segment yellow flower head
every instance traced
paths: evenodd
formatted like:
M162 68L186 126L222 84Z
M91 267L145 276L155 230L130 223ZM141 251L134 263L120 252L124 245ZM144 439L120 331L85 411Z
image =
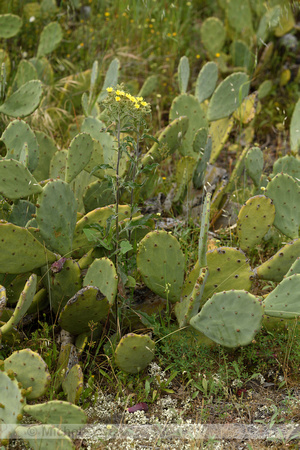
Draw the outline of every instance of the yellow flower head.
M142 107L143 106L147 106L148 105L147 102L143 102L145 101L141 102Z
M137 109L141 108L140 107L140 106L137 102L135 105L136 110Z
M113 92L113 88L111 87L109 87L105 90L110 93L111 92Z
M121 99L119 96L116 96L115 99L118 103Z
M121 95L121 96L125 95L125 92L123 91L117 90L116 93L117 95Z
M216 53L215 55L218 59L220 57L220 53Z

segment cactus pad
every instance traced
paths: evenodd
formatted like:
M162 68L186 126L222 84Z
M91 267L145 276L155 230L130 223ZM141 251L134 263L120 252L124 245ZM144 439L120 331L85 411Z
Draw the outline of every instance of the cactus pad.
M140 241L137 256L137 262L138 270L141 274L146 285L154 292L162 297L167 299L172 302L177 302L180 298L180 291L183 285L185 260L179 244L176 238L165 231L154 231L149 233Z
M287 319L292 319L300 316L300 303L299 299L300 285L300 274L294 274L294 275L284 278L280 283L267 297L264 301L265 313L269 316L277 317Z
M215 293L212 298L206 302L199 314L190 320L190 324L199 331L203 332L206 336L218 343L227 347L235 347L247 345L252 341L256 333L260 330L263 316L263 308L261 304L255 296L243 290L233 290L231 291Z
M32 234L27 229L16 226L12 224L0 222L0 273L7 273L14 274L25 273L49 263L56 261L56 255L48 250L34 238Z
M274 226L281 232L292 239L299 237L300 215L300 185L290 176L281 172L275 176L268 184L265 193L265 195L273 200L275 207L276 214L275 215Z
M40 36L40 40L37 52L37 57L40 58L52 52L58 46L62 39L63 35L61 25L57 22L51 22L44 28Z
M6 371L10 369L14 372L18 381L22 383L22 387L25 389L32 387L32 391L26 396L30 400L36 399L45 394L49 385L51 378L48 368L46 364L39 354L34 352L29 349L25 349L12 353L4 362L4 366Z
M52 274L51 276L50 287L46 281L46 288L49 289L49 295L50 305L53 311L56 313L62 309L70 298L75 295L82 286L82 281L80 277L80 269L76 261L74 261L71 259L67 259L63 264L62 270L55 273L51 270Z
M14 432L15 427L19 421L18 418L22 411L25 399L19 386L17 380L13 376L9 376L6 372L0 370L0 390L1 394L0 403L0 446L1 444L1 439L8 439L11 433ZM2 427L1 422L5 425Z
M274 255L268 260L258 267L254 269L255 274L261 279L266 280L277 281L281 281L290 268L297 258L300 252L300 238L287 244L283 247Z
M72 334L77 335L90 330L90 322L97 323L106 318L109 312L109 303L106 297L103 296L98 288L91 286L87 286L78 291L68 302L60 314L59 319L59 323L62 328Z
M195 92L195 96L198 100L201 103L212 95L215 89L217 83L218 77L218 67L216 63L211 61L206 63L202 68L197 78Z
M45 447L48 450L55 450L59 449L68 450L75 450L75 447L70 437L63 433L60 429L55 427L51 425L46 424L44 425L30 425L30 432L27 426L17 426L15 430L16 434L33 450L40 450ZM28 436L34 436L34 439L33 439ZM52 437L48 438L44 436L52 436ZM53 435L58 438L53 439Z
M122 337L115 351L115 362L118 367L122 370L128 373L137 373L141 371L152 361L154 357L155 343L151 340L149 336L145 335L139 335L132 333L130 333Z
M260 243L262 239L272 225L275 217L275 207L273 204L272 200L262 195L258 195L247 200L239 212L237 224L237 232L241 249L245 251L253 248Z
M68 424L68 431L75 431L81 429L86 423L87 419L86 415L82 409L68 402L62 401L54 400L43 403L31 405L26 405L24 408L24 412L28 413L33 417L40 422L45 423L57 425L62 424Z
M42 192L42 188L24 165L18 161L13 159L5 159L0 161L0 184L1 182L0 192L6 197L13 200L17 199Z
M260 148L256 147L253 147L249 149L245 158L245 167L248 174L250 176L256 187L259 187L264 163L263 156L263 154Z
M90 135L86 133L80 133L72 140L68 152L67 157L66 168L65 181L69 183L83 170L88 163L91 157L94 147L93 141Z
M151 148L142 158L141 162L143 166L154 163L159 163L174 152L180 145L182 140L188 129L189 121L187 117L182 116L182 117L174 119L161 133L158 138L158 142L154 144Z
M207 115L209 121L214 121L228 116L236 110L240 105L244 98L248 95L249 87L249 78L246 74L241 72L236 73L232 74L219 84L212 97L209 104Z
M38 80L33 80L28 82L20 88L14 93L9 97L6 100L0 107L0 112L10 116L18 118L25 117L29 115L36 110L40 103L43 91L42 90L42 83Z
M13 120L8 126L2 134L1 139L5 144L7 151L5 158L8 159L20 160L21 153L25 142L27 143L29 156L28 168L30 172L34 171L38 164L39 156L39 146L35 134L28 125L28 124L21 120Z
M86 274L83 282L83 286L94 286L99 288L101 292L105 295L111 306L113 304L117 293L118 282L118 278L115 266L111 260L105 257L100 259L95 259L93 263L90 266Z
M30 306L33 300L36 290L37 280L37 276L34 274L32 274L26 283L24 288L20 295L19 300L13 313L7 323L0 328L0 336L12 330L16 326L26 313Z
M81 368L79 364L75 364L70 370L62 383L63 390L67 397L68 401L74 404L77 404L80 398L83 388L83 373Z
M226 31L224 26L221 20L215 17L208 17L203 23L200 30L201 38L203 45L208 52L210 57L213 58L215 57L216 53L220 53L224 45L226 37Z
M55 180L47 183L38 199L39 206L36 219L42 236L47 244L55 251L59 252L62 256L71 252L73 236L75 228L77 216L77 204L73 192L68 184L60 180Z
M16 35L20 30L22 26L22 20L19 16L11 14L1 14L0 17L0 38L2 38L7 39Z
M181 116L185 116L189 119L188 127L187 131L183 137L181 146L179 148L180 153L184 156L195 156L192 146L195 134L200 128L208 128L208 123L204 111L201 106L198 100L194 96L186 94L181 94L173 100L170 111L169 116L171 121L175 120Z

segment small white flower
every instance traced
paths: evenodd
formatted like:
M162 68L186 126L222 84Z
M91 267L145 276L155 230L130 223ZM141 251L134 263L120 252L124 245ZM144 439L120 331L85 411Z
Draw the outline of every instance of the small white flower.
M33 16L32 15L29 19L30 24L31 23L34 22L36 18Z

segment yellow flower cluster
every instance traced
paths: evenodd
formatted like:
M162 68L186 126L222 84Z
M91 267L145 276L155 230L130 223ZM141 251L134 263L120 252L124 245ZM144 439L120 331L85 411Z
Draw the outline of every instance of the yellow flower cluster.
M131 102L132 102L134 107L138 110L141 106L146 107L150 107L150 104L144 101L143 97L135 97L128 93L122 90L114 90L114 88L110 87L109 87L105 90L109 93L115 95L115 101L118 102L122 101L122 98L127 99Z

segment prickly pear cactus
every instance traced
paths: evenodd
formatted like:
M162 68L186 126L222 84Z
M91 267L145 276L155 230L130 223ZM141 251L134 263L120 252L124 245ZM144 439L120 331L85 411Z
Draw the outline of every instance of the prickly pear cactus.
M300 252L300 239L296 239L282 247L279 251L268 260L258 267L254 269L254 272L257 277L264 280L281 281L292 265L296 260Z
M204 111L201 106L198 100L194 96L186 94L181 94L173 100L170 111L169 116L171 121L175 120L181 116L185 116L189 119L187 131L183 137L181 146L179 148L180 153L184 156L191 156L196 157L199 155L195 155L192 146L195 134L200 128L208 128L208 123Z
M177 302L174 309L177 320L180 328L186 326L189 322L191 318L195 316L198 312L200 308L200 304L204 289L207 278L209 273L207 268L202 268L200 271L200 275L196 281L194 285L191 293L183 298L181 302Z
M57 48L62 39L63 35L61 25L57 22L51 22L44 28L40 36L40 40L37 52L37 57L40 58L50 53Z
M240 247L242 250L247 251L253 248L258 244L259 244L274 222L275 214L275 207L272 200L262 195L258 195L247 200L239 212L237 224L237 231Z
M256 147L253 147L249 149L245 158L245 167L248 174L250 176L256 187L260 187L260 181L262 173L264 161L263 158L263 154L260 148Z
M68 184L60 180L55 180L47 182L42 192L38 198L38 206L36 218L40 232L47 245L55 251L59 252L63 256L71 252L73 238L77 216L77 204L73 192Z
M221 82L213 94L210 101L207 114L208 121L214 121L223 118L227 117L237 109L240 105L244 98L248 95L250 83L249 82L249 78L246 74L241 72L237 72L228 76L225 80Z
M4 361L4 367L6 371L11 370L14 372L17 379L22 385L22 387L26 389L30 387L33 390L26 396L30 400L36 399L45 394L49 385L51 378L48 368L46 364L39 354L29 349L23 349L14 353Z
M98 323L107 317L110 307L109 303L106 297L104 297L98 288L91 286L87 286L78 291L67 303L60 314L59 321L60 327L74 335L78 335L90 331L90 322Z
M23 419L22 412L23 406L25 403L25 398L24 391L27 391L21 389L18 382L15 378L12 372L8 373L0 370L0 388L1 392L0 411L0 445L9 438L10 434L14 432L16 425ZM3 427L1 423L5 425Z
M256 333L260 330L264 311L262 306L258 299L253 295L243 290L231 290L233 291L221 292L213 295L211 299L206 302L199 314L195 316L190 320L190 324L199 331L204 333L208 337L218 343L227 347L235 347L247 345L251 343Z
M22 20L19 16L12 14L1 14L0 17L0 38L2 38L7 39L16 35L20 30L22 26Z
M1 184L0 191L4 196L12 200L15 200L21 198L26 197L33 194L37 194L42 192L42 188L31 174L27 167L20 162L16 160L12 159L4 159L0 161L0 180ZM18 181L16 184L16 180Z
M221 292L226 290L233 289L239 290L243 288L248 291L251 287L253 274L245 254L242 250L235 248L225 247L221 247L207 252L207 265L209 272L201 302L202 304L215 293ZM199 272L199 263L197 262L194 269L190 273L186 279L182 293L183 296L189 294Z
M24 412L30 415L40 422L50 424L54 424L58 426L60 424L64 424L68 425L68 430L73 431L81 429L86 423L87 419L86 415L82 409L68 402L62 401L54 400L43 403L27 405L24 408Z
M276 214L275 215L274 226L281 232L290 238L294 239L299 237L300 217L300 185L290 176L283 173L278 174L269 182L265 191L265 195L273 200L275 207Z
M159 136L157 141L151 148L142 158L141 163L144 167L145 165L155 163L159 163L169 156L174 153L176 149L180 146L181 142L185 135L188 129L189 123L189 119L183 116L181 117L175 118L162 132Z
M83 286L94 286L99 288L101 292L105 295L111 306L113 304L117 293L118 282L118 278L115 266L111 260L105 257L100 259L95 259L88 269L83 282Z
M281 173L285 173L289 175L295 179L299 184L300 182L300 160L295 157L291 155L285 155L284 157L278 158L275 162L273 166L273 174L275 175Z
M7 149L7 153L4 159L13 159L19 161L25 142L27 143L29 155L28 170L32 173L36 168L38 164L39 158L39 146L35 134L28 125L24 121L20 120L15 120L10 123L1 136L1 140L4 142Z
M141 371L152 361L154 357L155 343L151 340L149 336L145 335L139 335L132 333L130 333L122 337L115 351L115 362L118 367L124 371L128 373L137 373Z
M63 308L70 298L76 294L82 287L81 272L77 262L71 259L66 259L62 258L50 266L49 274L47 265L42 270L44 283L49 295L50 307L56 314ZM60 268L56 268L58 264Z
M215 58L216 54L221 52L225 42L226 36L226 31L224 26L221 20L215 17L208 17L203 23L200 30L201 40L210 57L211 58Z
M28 82L22 86L15 92L9 97L6 100L0 107L0 112L12 117L19 118L25 117L29 115L36 110L40 103L43 91L42 90L42 83L38 80L33 80Z
M94 147L93 141L90 135L86 133L80 133L72 140L69 149L68 149L66 165L65 182L69 183L82 171L89 162L93 151Z
M295 274L284 278L280 283L267 297L264 301L265 313L266 314L273 317L277 317L287 319L291 319L296 318L300 316L300 304L299 300L300 284L300 274Z
M165 231L154 231L149 233L140 241L137 256L137 262L138 270L141 274L146 285L154 292L172 302L177 302L180 298L180 292L183 284L184 274L185 260L179 244L176 238Z
M201 103L212 95L216 87L217 82L218 78L218 67L216 63L211 61L206 63L202 68L197 78L195 92L195 96L198 100Z
M0 328L0 339L1 341L1 336L5 334L10 332L20 321L26 313L32 303L36 291L37 279L37 275L32 274L26 283L24 288L20 295L19 300L14 311L12 315L5 325Z
M80 398L83 388L83 373L81 368L79 364L75 364L70 370L62 383L62 387L67 397L67 399L70 403L77 404Z
M55 254L46 249L26 228L19 227L9 223L0 223L0 273L5 273L16 274L28 272L49 263L53 263L57 258Z
M289 270L285 276L285 278L297 273L300 274L300 257L298 257L292 265Z
M182 56L180 60L178 68L178 77L179 89L181 94L186 93L187 90L190 73L190 69L189 62L188 58L186 56Z

